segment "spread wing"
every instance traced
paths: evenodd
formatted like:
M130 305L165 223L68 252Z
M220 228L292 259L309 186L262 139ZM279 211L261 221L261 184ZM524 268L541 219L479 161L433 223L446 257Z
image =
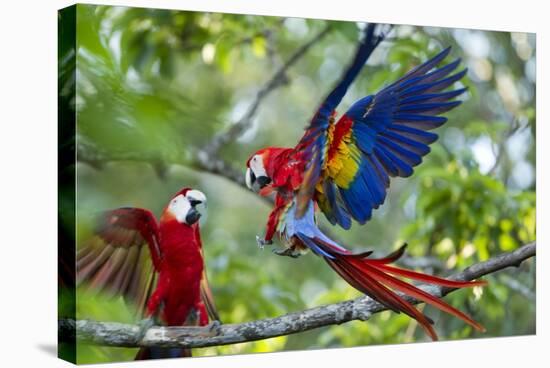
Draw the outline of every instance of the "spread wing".
M328 131L333 122L334 113L335 109L341 101L350 85L357 76L373 51L384 38L386 34L376 31L378 25L372 24L368 24L364 32L364 36L357 50L353 61L342 78L331 92L325 99L315 114L295 150L300 153L303 160L307 163L302 184L297 197L297 206L296 217L301 218L306 211L309 201L314 194L316 184L319 182L322 170L325 165L328 142Z
M334 124L334 104L324 104L311 123L300 143L308 162L298 197L298 217L303 216L304 206L313 196L329 221L346 229L350 228L353 219L362 224L369 220L373 210L379 207L385 199L390 177L407 177L413 174L413 168L422 162L422 158L430 151L429 145L437 139L437 135L429 131L442 125L447 119L439 115L459 105L461 101L453 100L467 89L446 90L465 75L466 69L451 75L460 63L460 59L441 67L436 68L451 51L447 48L431 59L411 70L406 75L375 94L360 99ZM363 60L359 51L352 66Z
M136 208L121 208L105 212L98 216L94 236L90 239L77 251L77 285L86 284L86 286L98 290L105 291L113 295L123 295L125 299L136 304L138 311L142 312L156 282L156 274L161 256L159 248L159 237L158 226L153 214L148 210Z
M220 321L220 319L214 300L213 294L211 290L207 276L206 267L203 270L202 276L200 284L200 295L201 299L205 306L210 320L213 321L213 320ZM202 242L198 225L195 229L195 236L200 246L201 256L204 261L204 254L202 248Z
M329 132L326 158L326 164L323 168L323 178L318 182L316 196L319 206L331 223L347 228L351 225L350 217L362 224L369 220L373 209L377 208L384 202L391 177L407 177L413 174L413 168L421 163L423 157L431 151L429 145L439 137L430 131L444 124L448 119L439 115L459 105L461 101L454 98L465 92L465 88L445 91L466 74L466 69L451 75L460 63L460 58L439 68L435 68L451 52L449 47L431 59L410 71L405 76L373 95L362 98L350 107Z

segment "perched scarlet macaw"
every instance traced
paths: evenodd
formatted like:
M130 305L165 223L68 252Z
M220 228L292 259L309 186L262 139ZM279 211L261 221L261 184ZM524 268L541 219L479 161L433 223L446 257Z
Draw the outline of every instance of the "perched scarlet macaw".
M154 216L149 210L138 208L120 208L105 212L98 219L95 236L77 252L77 283L87 282L90 287L121 295L137 304L139 312L149 318L159 318L161 323L168 326L193 325L204 326L208 324L209 317L215 321L219 320L206 276L198 221L202 213L196 208L206 204L206 197L202 192L185 187L173 197L163 211L158 225ZM142 348L135 359L145 359L190 356L190 350L151 348Z
M460 59L439 68L435 68L450 52L449 47L375 94L360 99L336 122L336 108L371 53L383 39L383 35L375 35L375 25L368 25L353 62L342 79L317 110L298 145L293 148L264 148L252 155L247 162L246 182L249 188L265 196L275 192L275 206L269 217L265 237L257 239L260 246L272 243L272 237L277 233L286 247L274 253L296 257L308 248L320 256L342 277L352 286L396 312L402 312L417 320L433 340L437 339L431 320L394 291L398 291L428 303L463 320L478 330L483 331L483 327L461 312L418 288L393 276L398 276L454 288L485 284L481 282L456 282L388 265L403 255L404 247L384 258L378 259L369 258L371 251L355 255L323 234L316 225L315 212L319 208L331 223L349 229L353 219L362 225L370 219L372 211L384 202L391 177L409 177L413 172L413 167L421 163L422 157L430 151L429 145L437 139L437 135L429 131L442 125L447 119L438 115L457 106L462 102L453 99L464 92L466 88L444 91L465 75L466 70L450 75L459 66Z

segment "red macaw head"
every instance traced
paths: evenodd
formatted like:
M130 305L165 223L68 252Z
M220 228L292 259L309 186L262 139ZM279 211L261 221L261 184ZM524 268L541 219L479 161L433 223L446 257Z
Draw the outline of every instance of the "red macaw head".
M281 148L272 147L259 150L248 159L246 164L247 168L245 179L247 187L255 192L265 196L271 193L273 189L271 185L277 169L278 167L277 162L281 154L290 150L289 148Z
M206 206L206 196L201 192L197 190L189 188L184 188L175 194L166 207L163 214L163 217L173 218L180 223L190 225L195 224L201 217L205 213L201 213Z

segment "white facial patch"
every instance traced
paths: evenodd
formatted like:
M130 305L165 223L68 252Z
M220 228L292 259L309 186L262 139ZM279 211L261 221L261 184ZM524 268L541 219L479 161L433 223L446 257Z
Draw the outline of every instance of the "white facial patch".
M195 209L198 211L201 216L199 222L200 226L204 226L206 222L207 218L207 200L205 194L197 190L191 190L187 192L186 196L190 202L196 201L200 201L200 203L195 205Z
M252 189L251 176L251 169L249 168L247 168L245 176L245 182L248 188L251 189Z
M261 176L268 176L264 167L263 161L261 156L259 155L255 155L249 162L249 166L256 178L260 177Z
M188 190L186 194L186 198L190 201L194 200L199 201L202 203L206 203L206 199L207 201L205 194L197 190Z
M168 207L168 209L174 216L178 222L182 223L186 223L185 219L188 213L191 208L191 205L188 199L184 196L180 194L174 198L173 198Z

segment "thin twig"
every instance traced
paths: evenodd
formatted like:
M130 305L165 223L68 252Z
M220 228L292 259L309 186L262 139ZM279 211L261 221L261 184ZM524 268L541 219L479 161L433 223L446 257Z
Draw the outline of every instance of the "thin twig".
M213 137L203 150L197 150L192 160L186 160L182 157L161 157L143 152L104 152L92 145L86 145L79 140L77 158L80 162L85 162L96 168L101 168L107 161L133 161L150 163L161 176L166 169L166 164L185 165L214 174L222 176L245 187L244 176L240 170L236 169L228 162L220 158L217 153L222 146L237 137L249 127L261 103L272 91L288 82L287 71L306 54L310 48L328 34L331 28L328 24L310 40L295 51L283 64L257 93L254 100L244 115L226 131Z
M533 302L536 300L536 295L534 291L529 287L525 285L520 281L516 279L505 274L502 274L498 281L502 282L505 285L511 290L517 292L527 299Z
M149 164L159 173L166 169L167 166L172 165L187 166L202 171L221 176L246 188L243 171L237 169L228 162L216 156L197 155L196 160L187 160L183 155L179 156L160 156L156 154L147 152L127 151L106 151L100 149L94 145L81 142L77 145L77 160L98 169L102 168L106 163L123 161L138 162Z
M529 126L528 124L521 126L518 120L514 119L511 123L509 128L507 129L499 143L496 147L494 146L491 147L494 155L495 155L495 161L492 166L488 171L487 175L491 176L495 174L506 154L506 145L512 136L513 137L517 132L523 130Z
M288 83L287 71L292 66L306 54L309 49L329 33L331 25L327 25L309 41L296 50L283 64L257 93L254 100L249 107L245 114L226 131L215 136L212 139L203 151L210 157L216 154L222 146L235 139L245 131L252 123L253 119L256 114L259 107L262 102L272 91L281 86Z

